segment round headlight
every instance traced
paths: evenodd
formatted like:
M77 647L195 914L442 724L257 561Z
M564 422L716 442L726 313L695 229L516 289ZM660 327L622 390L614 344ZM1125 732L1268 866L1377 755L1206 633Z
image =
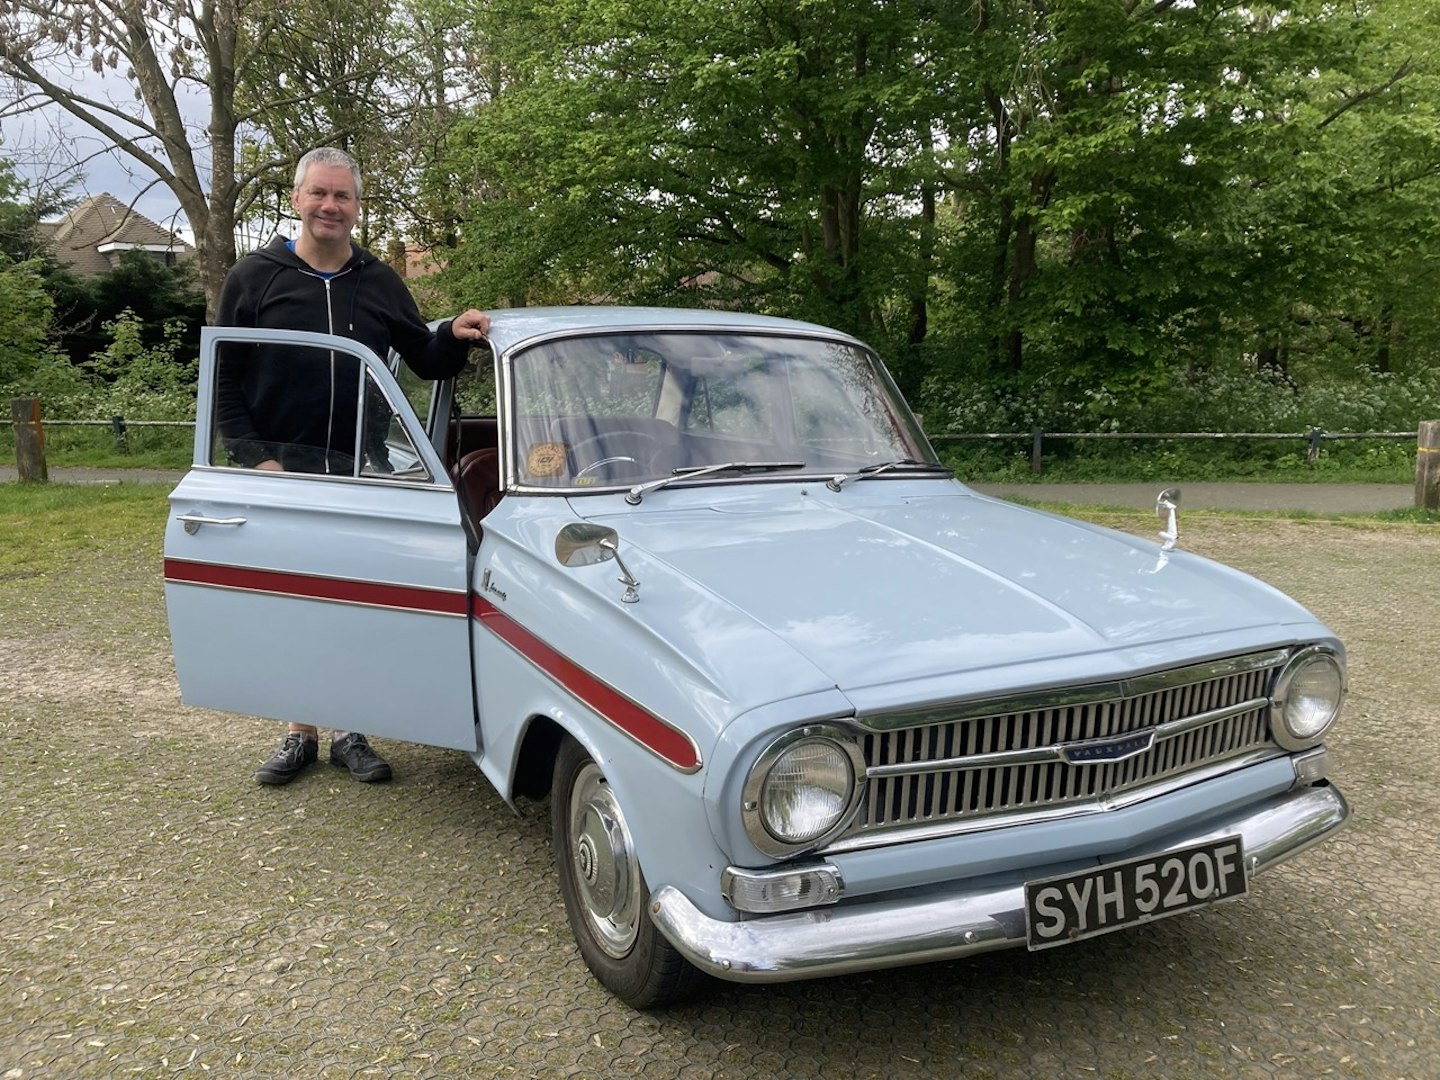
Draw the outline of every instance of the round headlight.
M859 801L864 762L853 736L834 725L820 724L793 731L772 743L755 763L745 784L743 817L747 834L761 851L774 856L791 855L825 842L837 830L844 827Z
M848 755L836 744L826 740L799 743L784 751L775 762L762 784L761 813L765 827L775 838L786 844L805 844L823 835L836 825L849 804L854 779Z
M1331 651L1322 647L1314 647L1297 653L1278 677L1273 698L1272 733L1282 747L1292 750L1306 749L1316 744L1338 715L1345 691L1345 674L1339 658Z

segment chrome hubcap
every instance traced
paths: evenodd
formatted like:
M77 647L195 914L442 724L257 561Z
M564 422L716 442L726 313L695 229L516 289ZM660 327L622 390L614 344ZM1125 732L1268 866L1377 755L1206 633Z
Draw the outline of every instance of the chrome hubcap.
M609 955L620 958L627 954L637 935L641 908L639 869L633 855L631 839L621 811L602 773L590 762L580 772L572 788L569 802L570 850L578 893L598 943Z

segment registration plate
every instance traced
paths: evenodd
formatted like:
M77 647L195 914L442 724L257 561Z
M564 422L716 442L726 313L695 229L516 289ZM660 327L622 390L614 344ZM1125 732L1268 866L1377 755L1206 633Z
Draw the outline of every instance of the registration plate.
M1245 895L1249 887L1240 837L1236 836L1151 856L1098 866L1083 871L1025 883L1027 942L1029 950L1045 949L1171 915L1202 905Z

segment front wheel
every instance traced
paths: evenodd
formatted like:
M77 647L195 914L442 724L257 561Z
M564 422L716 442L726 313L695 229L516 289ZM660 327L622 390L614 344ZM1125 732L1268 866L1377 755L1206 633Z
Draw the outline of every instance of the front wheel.
M692 994L702 977L658 931L646 912L649 893L622 810L600 768L573 739L566 738L556 759L552 792L552 831L560 888L571 928L586 964L605 987L632 1007L644 1009L672 1003Z

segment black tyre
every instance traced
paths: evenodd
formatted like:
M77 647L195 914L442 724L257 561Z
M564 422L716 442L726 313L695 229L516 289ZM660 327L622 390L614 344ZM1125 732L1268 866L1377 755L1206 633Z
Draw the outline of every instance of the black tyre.
M578 743L566 737L557 756L552 791L552 831L560 888L571 928L586 964L605 987L632 1007L644 1010L675 1002L695 992L703 977L659 932L647 913L649 893L622 810L601 770Z

